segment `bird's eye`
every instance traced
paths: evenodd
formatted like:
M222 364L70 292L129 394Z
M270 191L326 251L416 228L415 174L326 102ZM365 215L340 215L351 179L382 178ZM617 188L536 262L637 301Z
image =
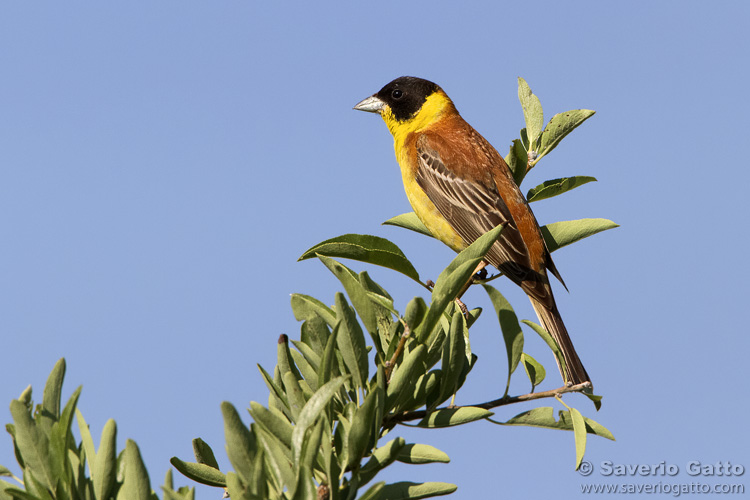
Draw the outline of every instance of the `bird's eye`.
M392 98L396 99L400 99L403 95L403 93L400 89L396 89L392 91Z

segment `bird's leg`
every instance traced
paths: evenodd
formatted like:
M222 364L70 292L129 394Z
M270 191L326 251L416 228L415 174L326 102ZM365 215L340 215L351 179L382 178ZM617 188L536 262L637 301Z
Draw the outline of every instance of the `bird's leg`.
M473 283L480 283L486 280L487 278L488 273L486 267L484 267L476 273L473 277Z
M481 261L477 266L473 273L472 273L471 277L463 287L457 296L459 300L472 284L474 284L475 275L483 271L486 273L487 272L483 269L489 264L485 261Z
M486 273L485 267L489 264L485 261L483 261L478 264L471 277L463 287L455 299L456 303L462 312L464 316L468 319L468 309L466 305L461 301L461 298L471 285L474 284L475 275L482 272Z

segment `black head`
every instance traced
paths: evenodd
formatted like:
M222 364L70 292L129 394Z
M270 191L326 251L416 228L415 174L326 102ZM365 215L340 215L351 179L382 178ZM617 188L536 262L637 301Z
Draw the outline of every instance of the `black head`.
M375 96L384 102L391 108L393 115L396 120L402 121L407 119L414 115L422 106L429 95L441 90L437 84L417 77L403 76L392 81L383 87Z

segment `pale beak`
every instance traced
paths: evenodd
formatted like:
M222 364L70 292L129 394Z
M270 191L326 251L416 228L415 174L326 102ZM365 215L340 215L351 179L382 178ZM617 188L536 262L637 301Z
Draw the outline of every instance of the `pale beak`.
M355 105L353 109L368 112L376 113L380 113L384 108L385 104L382 100L375 96L371 96L363 100Z

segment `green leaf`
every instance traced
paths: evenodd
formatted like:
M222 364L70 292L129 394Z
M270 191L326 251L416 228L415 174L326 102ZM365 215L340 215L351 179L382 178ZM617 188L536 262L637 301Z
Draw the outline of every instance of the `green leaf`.
M315 424L309 428L302 442L302 447L300 455L299 463L295 464L295 468L299 477L300 473L306 470L308 476L312 476L311 471L312 467L316 465L318 456L321 446L321 441L324 427L331 428L325 413L327 412L323 411L320 418L317 419Z
M331 327L336 323L336 316L333 310L317 299L310 296L296 293L291 295L291 304L294 315L298 321L309 320L313 318L320 317Z
M329 329L326 322L318 316L315 316L304 321L301 327L301 331L300 340L305 344L311 348L314 353L320 353L323 351L330 333ZM307 355L304 351L303 354ZM295 342L295 345L299 348Z
M377 448L373 451L369 459L360 470L359 474L360 478L360 485L363 485L370 481L379 471L390 465L396 460L405 444L405 440L401 437L397 437L384 445Z
M528 142L529 150L537 150L536 143L542 132L542 128L544 124L543 113L539 98L533 94L525 79L518 77L518 97L523 109L524 116L529 144Z
M80 394L83 386L79 386L72 394L62 411L52 424L49 434L50 454L49 458L53 477L58 478L58 481L67 481L68 478L67 473L70 467L68 444L73 438L71 431L71 426L73 417Z
M61 358L56 363L47 380L43 393L43 398L41 415L45 418L45 427L48 431L53 421L55 421L60 417L61 403L61 394L66 368L65 358Z
M582 219L569 221L562 221L549 224L542 227L541 231L548 249L551 252L580 240L609 229L619 227L619 225L607 219L597 218Z
M282 379L285 393L288 399L290 412L291 410L292 421L296 421L298 417L299 413L306 403L306 398L301 387L300 382L290 370L289 372L282 374Z
M89 472L92 473L92 469L96 454L95 446L90 431L89 427L79 409L76 409L76 415L80 436L81 434L81 447L83 450L83 454L88 464Z
M440 428L460 425L487 418L493 415L491 411L476 407L460 407L458 408L447 408L434 411L429 414L417 424L419 427L434 428Z
M554 415L554 409L551 407L539 407L519 414L505 422L494 422L503 425L517 425L538 427L573 431L573 423L570 414L567 410L560 410L558 414L559 420L555 420ZM591 419L584 417L587 433L593 434L614 441L615 439L611 432L600 424Z
M288 344L289 340L287 335L281 334L277 342L277 364L283 377L283 375L289 372L294 375L295 380L301 380L302 376L297 367L293 362Z
M359 497L359 500L375 500L383 498L380 494L383 489L385 485L384 480L375 484L368 489L363 495Z
M578 470L584 457L587 437L587 432L584 418L577 409L571 407L569 411L573 427L575 440L576 456L576 461L575 470Z
M353 382L357 388L364 387L369 377L368 369L369 369L367 354L365 337L353 311L346 301L344 295L339 292L335 297L337 314L341 319L340 330L337 337L338 347L340 351L347 368L351 374Z
M404 321L413 332L419 325L423 319L428 309L427 305L422 297L414 297L407 305L404 316Z
M324 385L309 399L300 413L298 420L293 430L292 437L292 450L294 454L294 462L299 463L300 455L302 451L302 445L307 429L311 427L334 395L344 383L346 379L345 377L337 377Z
M527 172L528 160L528 154L521 140L515 139L511 144L509 153L505 158L506 163L511 171L514 179L517 185L520 186Z
M341 323L339 321L334 327L332 332L327 341L321 362L318 379L318 387L320 387L332 379L335 374L334 371L334 362L336 355L335 348L338 342L337 338L339 333Z
M100 499L105 499L110 498L117 480L117 473L116 440L117 428L114 419L109 419L106 423L102 431L99 447L95 458L90 456L89 460L93 462L92 480L93 480L95 498Z
M541 135L539 153L537 161L543 156L547 154L555 148L564 137L586 120L595 114L594 110L579 109L557 114L551 118Z
M251 401L250 404L249 412L257 424L265 428L268 432L274 436L289 449L291 449L293 427L290 422L256 402Z
M377 498L381 500L404 500L408 499L412 500L444 495L452 493L457 490L457 486L451 483L439 482L413 483L404 481L385 485L381 490Z
M434 237L414 212L402 214L391 218L384 222L383 225L391 225L411 230L427 236Z
M275 401L278 405L277 407L281 409L288 415L291 420L293 414L289 408L290 404L286 395L277 381L259 364L257 365L263 379L270 391L269 399Z
M200 438L196 438L192 440L193 450L197 463L207 465L215 469L219 470L219 466L211 447Z
M542 338L552 351L560 367L560 372L565 374L566 366L565 360L557 343L547 330L534 322L527 320L522 320L523 323L530 327Z
M293 488L296 483L296 476L294 472L294 465L292 455L275 437L263 428L256 425L252 424L251 428L259 443L260 449L264 451L264 456L268 465L264 474L269 476L279 483L281 487ZM253 481L257 484L257 479Z
M585 176L572 176L563 178L548 180L537 186L529 190L526 196L528 202L533 202L553 197L559 195L588 183L596 181L595 177Z
M532 357L526 353L522 353L521 360L524 365L527 374L532 385L532 388L530 392L534 392L535 387L539 385L546 377L546 372L543 366Z
M49 439L41 427L32 418L26 405L18 400L12 400L10 406L11 413L15 426L14 442L22 454L25 467L29 473L40 479L45 487L51 490L55 490L56 480L52 472L49 454Z
M401 450L396 458L400 462L411 464L444 463L450 463L450 458L446 453L432 446L424 444L406 444Z
M129 439L126 441L125 456L125 475L122 487L124 491L125 498L129 500L151 500L151 489L148 474L140 454L138 447L134 441Z
M586 393L582 393L593 402L596 410L599 411L601 407L601 401L603 397L603 396Z
M435 405L439 404L452 396L456 391L459 378L467 363L465 335L467 332L465 319L461 311L457 308L453 315L449 329L449 334L443 345L442 368L441 386L440 395Z
M187 462L183 461L176 457L171 457L170 462L180 473L192 480L205 485L216 487L226 487L226 476L216 468L204 464Z
M9 495L7 498L14 500L47 500L52 498L46 492L45 498L41 498L37 496L32 495L24 491L17 488L11 486L11 487L4 490L0 490L0 493L3 493ZM0 482L0 487L2 484Z
M320 255L329 257L348 258L391 269L399 272L419 282L418 273L399 247L385 238L370 235L346 234L341 236L324 241L308 249L298 260L304 260Z
M302 466L298 472L297 477L297 481L294 490L294 494L291 500L317 500L317 491L312 478L312 471L310 467L306 466Z
M399 402L404 400L409 396L412 389L412 382L422 374L418 371L422 369L422 362L427 352L425 345L421 344L404 356L403 361L393 372L388 386L385 407L385 411L397 410Z
M224 423L224 427L227 455L234 470L239 476L245 484L252 484L253 472L253 464L257 450L257 444L255 436L251 433L249 428L243 423L235 407L230 402L222 402L221 407Z
M307 357L301 354L296 350L290 350L291 357L304 379L298 381L303 390L304 394L308 397L318 388L317 379L318 381L318 367L312 365L308 362ZM303 344L300 344L305 348L310 349Z
M363 404L358 408L354 415L348 437L348 459L347 468L352 469L358 468L360 462L365 453L369 451L374 440L375 434L380 428L380 422L375 423L375 417L377 408L378 392L374 390L367 395Z
M353 306L359 315L365 327L371 335L376 346L380 343L377 334L377 330L376 305L362 284L360 283L359 278L352 270L333 259L320 255L320 259L327 268L339 279L351 301Z
M522 355L524 343L523 333L515 313L511 305L500 292L490 285L485 284L483 287L489 296L494 308L499 321L505 344L508 363L508 376L506 386L505 395L508 394L511 376L517 367Z
M472 276L476 268L490 248L499 238L504 226L500 225L481 236L465 249L461 251L445 269L441 272L433 289L431 305L420 327L419 341L429 340L434 329L448 304L453 301L464 286Z

